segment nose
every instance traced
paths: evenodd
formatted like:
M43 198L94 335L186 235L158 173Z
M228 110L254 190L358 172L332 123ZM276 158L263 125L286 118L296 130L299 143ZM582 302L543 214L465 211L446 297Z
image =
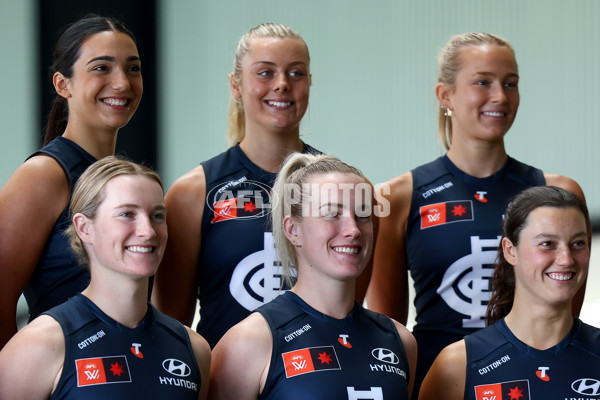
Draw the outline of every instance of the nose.
M278 76L275 82L274 92L281 92L288 91L289 89L288 78L286 74L284 73L280 73L282 74L278 74Z
M356 219L352 216L346 216L344 226L343 233L345 237L356 238L360 237L361 236L361 232L358 226Z
M143 238L151 238L156 236L156 232L149 216L142 215L137 219L136 230L136 236Z
M130 83L128 78L126 72L119 68L115 68L113 73L113 77L111 85L112 88L118 91L123 91L127 90L130 86Z
M556 264L560 266L568 267L574 264L574 260L569 247L565 246L565 247L558 250L558 253L556 259Z
M500 83L498 83L492 86L491 93L492 101L498 103L506 103L507 99L507 97L505 91L505 87Z

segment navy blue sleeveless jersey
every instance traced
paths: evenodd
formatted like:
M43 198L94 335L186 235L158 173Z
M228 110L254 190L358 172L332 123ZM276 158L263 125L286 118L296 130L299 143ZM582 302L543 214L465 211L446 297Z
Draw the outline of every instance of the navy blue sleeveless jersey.
M546 184L542 171L509 158L498 172L487 178L476 178L462 172L454 166L446 155L412 170L413 192L406 234L407 264L414 282L415 292L416 324L413 332L418 343L418 361L415 388L420 387L420 383L437 355L444 347L485 326L484 318L490 294L490 282L501 236L501 223L504 211L510 198L526 188Z
M569 334L556 346L542 351L529 347L517 339L502 320L465 338L467 357L467 370L465 392L465 399L480 400L494 399L498 400L563 399L600 399L600 329L588 325L574 318L574 324Z
M30 280L24 291L24 295L29 309L30 321L43 312L62 303L72 296L83 290L89 283L90 277L87 268L80 266L71 250L70 244L64 232L70 224L69 211L69 201L52 230ZM58 137L30 157L42 154L50 156L60 164L66 174L71 194L77 180L89 165L97 160L74 142L62 137Z
M365 309L357 303L347 317L340 320L329 317L313 309L293 292L287 292L257 310L267 321L273 335L273 350L268 374L262 394L260 400L279 399L294 400L319 399L357 400L408 399L408 389L409 373L407 357L396 327L388 317Z
M197 399L201 383L201 376L187 331L182 324L158 311L150 303L147 315L137 328L131 329L119 324L101 311L96 305L83 295L79 294L60 305L45 313L59 321L65 337L65 363L57 386L50 399L78 400L113 399Z
M237 145L202 164L206 179L206 195L202 226L202 241L198 269L198 297L200 301L200 321L196 329L208 342L212 349L229 328L242 320L258 307L282 293L281 264L276 255L269 217L271 210L271 191L276 175L265 171L254 165ZM305 143L304 153L319 153Z

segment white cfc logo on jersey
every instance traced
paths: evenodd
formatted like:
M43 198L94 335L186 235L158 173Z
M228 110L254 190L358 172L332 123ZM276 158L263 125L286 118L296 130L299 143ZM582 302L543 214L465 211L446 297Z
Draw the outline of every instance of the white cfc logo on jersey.
M347 387L348 400L384 400L382 389L381 387L371 387L370 390L357 390L353 387Z
M463 319L463 328L481 328L485 327L484 317L491 294L490 281L501 237L499 236L495 239L481 239L477 236L471 236L471 253L455 261L446 271L437 292L451 308L462 314L468 315L469 319Z
M237 302L248 310L252 311L283 293L282 287L282 270L281 263L274 246L273 236L271 232L264 232L264 249L249 255L240 261L233 272L229 287L230 292Z

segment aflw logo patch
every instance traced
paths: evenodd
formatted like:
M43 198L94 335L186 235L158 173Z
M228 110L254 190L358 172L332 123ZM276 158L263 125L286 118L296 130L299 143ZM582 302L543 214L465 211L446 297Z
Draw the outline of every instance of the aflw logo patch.
M78 387L101 384L124 382L131 382L131 377L126 358L125 356L114 356L108 357L83 359L75 360L77 375Z
M285 353L282 354L287 378L306 373L312 372L316 372L324 370L341 370L338 359L333 346L325 346L323 347L318 347L306 348Z
M454 201L432 204L420 207L421 225L421 229L453 222L464 221L473 221L473 212L472 201L467 200L465 201Z
M481 385L475 387L476 400L530 400L529 385L529 380L520 380L518 381L513 381L493 384Z

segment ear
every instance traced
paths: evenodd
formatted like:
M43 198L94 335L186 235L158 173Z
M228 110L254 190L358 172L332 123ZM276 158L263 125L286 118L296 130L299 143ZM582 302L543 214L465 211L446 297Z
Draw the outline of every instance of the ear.
M91 243L91 227L92 223L90 219L85 215L80 213L76 213L73 217L73 224L76 230L76 232L80 239L85 243Z
M290 216L285 216L283 222L283 230L286 237L291 242L293 246L297 247L301 247L300 235L300 231L298 223Z
M451 88L445 83L438 83L435 88L435 93L437 98L440 105L451 110L453 109L451 101L450 96L452 92Z
M243 96L242 95L240 84L240 79L237 78L234 73L231 73L227 76L229 76L229 80L230 88L232 94L234 98L239 99Z
M70 85L70 79L65 77L62 73L56 72L53 76L53 84L57 93L61 96L65 98L71 98Z
M507 262L513 266L517 266L517 248L508 238L504 237L502 239L502 249L504 257Z

